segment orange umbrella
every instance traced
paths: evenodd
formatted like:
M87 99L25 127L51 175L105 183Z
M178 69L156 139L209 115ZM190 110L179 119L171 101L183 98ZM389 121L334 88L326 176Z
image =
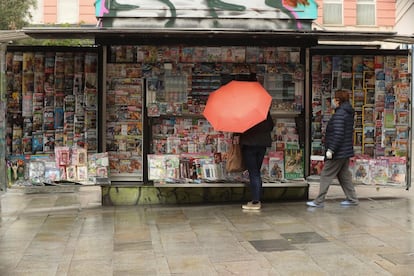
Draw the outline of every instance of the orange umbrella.
M216 131L237 132L242 133L255 125L266 119L272 99L271 97L259 82L243 81L237 81L233 80L210 94L203 112L204 117L209 121Z

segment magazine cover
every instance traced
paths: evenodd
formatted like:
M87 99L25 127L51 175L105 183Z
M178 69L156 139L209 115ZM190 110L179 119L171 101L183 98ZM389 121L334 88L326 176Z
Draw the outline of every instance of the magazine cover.
M88 169L87 171L87 166L78 166L76 167L77 173L77 179L81 181L83 181L87 180L88 176L87 173Z
M284 175L285 175L284 164L284 152L282 151L277 151L275 152L269 152L269 168L268 166L270 182L271 181L279 181L285 178Z
M363 142L364 144L369 143L374 143L375 131L375 126L373 125L364 125L363 130Z
M59 181L61 180L60 175L60 171L55 162L53 161L45 161L45 181L50 183L51 182Z
M370 105L376 104L375 103L375 89L371 88L370 89L366 89L365 92L365 104Z
M390 178L391 182L398 184L406 184L407 167L406 158L404 157L389 157Z
M366 124L372 124L374 121L374 110L373 106L369 105L365 105L364 107L363 105L363 123Z
M409 112L407 111L397 111L396 113L395 120L396 124L398 124L403 125L408 124L409 120L408 121L409 116Z
M50 108L46 109L45 109L43 113L43 130L54 130L55 118L54 110Z
M398 125L400 126L396 126L396 139L408 139L409 135L409 129L408 125Z
M75 181L77 178L77 173L76 166L70 166L66 167L66 179L70 181Z
M362 91L363 87L363 74L361 73L354 73L353 76L353 90L356 91Z
M353 84L352 73L346 72L342 72L341 75L341 79L342 89L346 89L347 90L352 91Z
M162 155L148 154L148 180L162 180L178 174L175 170L179 170L179 155Z
M407 156L408 150L408 140L406 139L396 139L395 142L395 156L402 157L403 157Z
M389 169L388 159L383 158L381 159L371 159L370 161L370 165L371 171L370 169L371 177L370 175L371 183L371 184L382 185L387 183L388 179L388 173Z
M46 152L53 152L55 147L55 135L54 131L47 131L43 133L43 151Z
M249 63L259 63L263 62L264 56L263 58L263 53L261 54L260 52L264 51L262 49L258 47L249 46L247 47L246 48L246 62ZM217 61L219 60L215 60L213 61Z
M89 155L88 162L88 177L108 177L108 171L109 161L108 154L109 153L106 152L102 153L94 153Z
M33 131L41 131L43 128L43 112L41 112L36 111L33 115L33 121L32 123Z
M375 144L373 143L366 143L368 144L363 144L363 152L361 152L365 155L372 157L374 157L375 153Z
M29 165L29 175L30 181L34 184L39 185L43 185L45 173L45 165L43 161L41 160L30 160Z
M265 156L262 163L261 168L261 176L263 181L269 181L270 176L269 171L269 155L265 155Z
M284 153L285 159L284 167L285 171L285 178L288 179L296 179L303 178L304 176L304 169L303 150L301 149L286 149Z
M311 148L311 154L314 155L323 155L323 149L322 140L320 139L315 139L312 141Z
M55 161L58 166L66 166L70 164L71 163L70 148L68 147L55 147Z
M22 149L24 154L31 154L32 152L32 138L31 136L27 136L22 138Z
M385 148L386 147L392 147L392 144L398 136L397 137L396 130L394 129L385 129L382 131L381 142L381 146Z
M33 108L33 100L32 102L33 96L31 92L26 92L28 93L24 93L22 99L22 116L24 117L28 117L32 116Z
M361 108L355 108L355 112L354 117L355 123L354 125L355 129L361 129L363 127L362 120L362 112Z
M310 175L320 175L324 165L324 156L322 155L311 155L310 158Z
M24 155L12 155L7 158L8 177L9 185L15 184L15 182L20 181L24 181L25 177L26 166L28 166L27 162Z
M368 184L371 182L370 179L369 171L370 171L369 159L356 159L355 162L354 170L353 175L354 177L353 182L355 183L364 184Z
M383 113L384 119L384 127L387 128L394 128L395 126L395 117L394 110L392 109L384 109L384 115Z
M42 152L43 150L43 132L33 132L32 137L32 151L33 153Z
M354 131L354 146L362 146L363 136L362 131Z

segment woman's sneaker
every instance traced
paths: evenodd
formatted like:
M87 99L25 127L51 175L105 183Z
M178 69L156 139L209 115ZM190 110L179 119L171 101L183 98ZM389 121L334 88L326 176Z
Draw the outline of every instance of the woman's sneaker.
M251 201L246 204L242 205L242 209L249 210L260 210L261 208L261 202L254 203Z

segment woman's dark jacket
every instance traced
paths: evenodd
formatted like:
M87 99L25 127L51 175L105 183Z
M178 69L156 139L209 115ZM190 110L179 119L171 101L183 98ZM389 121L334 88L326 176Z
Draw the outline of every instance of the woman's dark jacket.
M244 132L240 134L240 144L242 145L257 146L270 147L272 142L271 135L271 131L273 130L274 124L273 120L269 112L267 118L263 121L257 124Z
M348 158L354 156L353 138L354 122L354 110L349 102L343 102L340 106L336 108L335 112L332 116L328 123L326 130L325 139L325 149L333 151L333 159Z

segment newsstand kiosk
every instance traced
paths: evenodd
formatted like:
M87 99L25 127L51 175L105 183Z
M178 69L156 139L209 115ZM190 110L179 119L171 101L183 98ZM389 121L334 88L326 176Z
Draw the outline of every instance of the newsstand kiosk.
M336 89L348 89L356 112L354 142L356 155L351 164L355 183L366 185L390 185L410 187L411 124L411 52L404 50L322 48L318 43L322 39L334 41L339 38L356 41L389 40L398 38L392 33L338 33L311 30L312 20L316 18L317 7L274 7L263 3L260 7L247 1L240 5L226 4L220 1L180 4L148 1L148 6L121 5L114 1L97 1L96 10L101 25L91 29L25 29L26 34L35 37L64 38L78 36L94 36L96 46L88 49L59 49L9 48L6 55L12 63L6 74L10 83L6 91L7 109L16 109L16 120L7 116L7 136L13 141L7 152L10 160L12 156L22 154L30 172L46 163L58 177L79 181L81 177L93 182L98 177L107 176L111 182L102 185L102 205L119 205L245 201L250 197L245 173L228 173L225 169L226 155L232 134L215 131L202 114L208 95L229 80L253 73L272 97L271 114L275 122L272 147L268 151L262 166L263 201L290 200L307 200L309 179L318 175L322 166L324 128L332 112L329 105L331 96ZM29 156L44 152L46 146L55 157L48 163ZM35 62L32 81L27 60ZM51 110L62 119L50 120ZM55 142L53 151L47 143L52 137ZM32 140L31 150L25 153L25 145ZM14 71L13 64L21 60L21 65ZM38 151L33 151L33 141L37 141ZM14 86L25 86L14 94ZM26 131L31 122L32 132ZM27 96L40 85L39 90ZM80 158L85 153L88 160ZM168 12L158 14L161 9Z

